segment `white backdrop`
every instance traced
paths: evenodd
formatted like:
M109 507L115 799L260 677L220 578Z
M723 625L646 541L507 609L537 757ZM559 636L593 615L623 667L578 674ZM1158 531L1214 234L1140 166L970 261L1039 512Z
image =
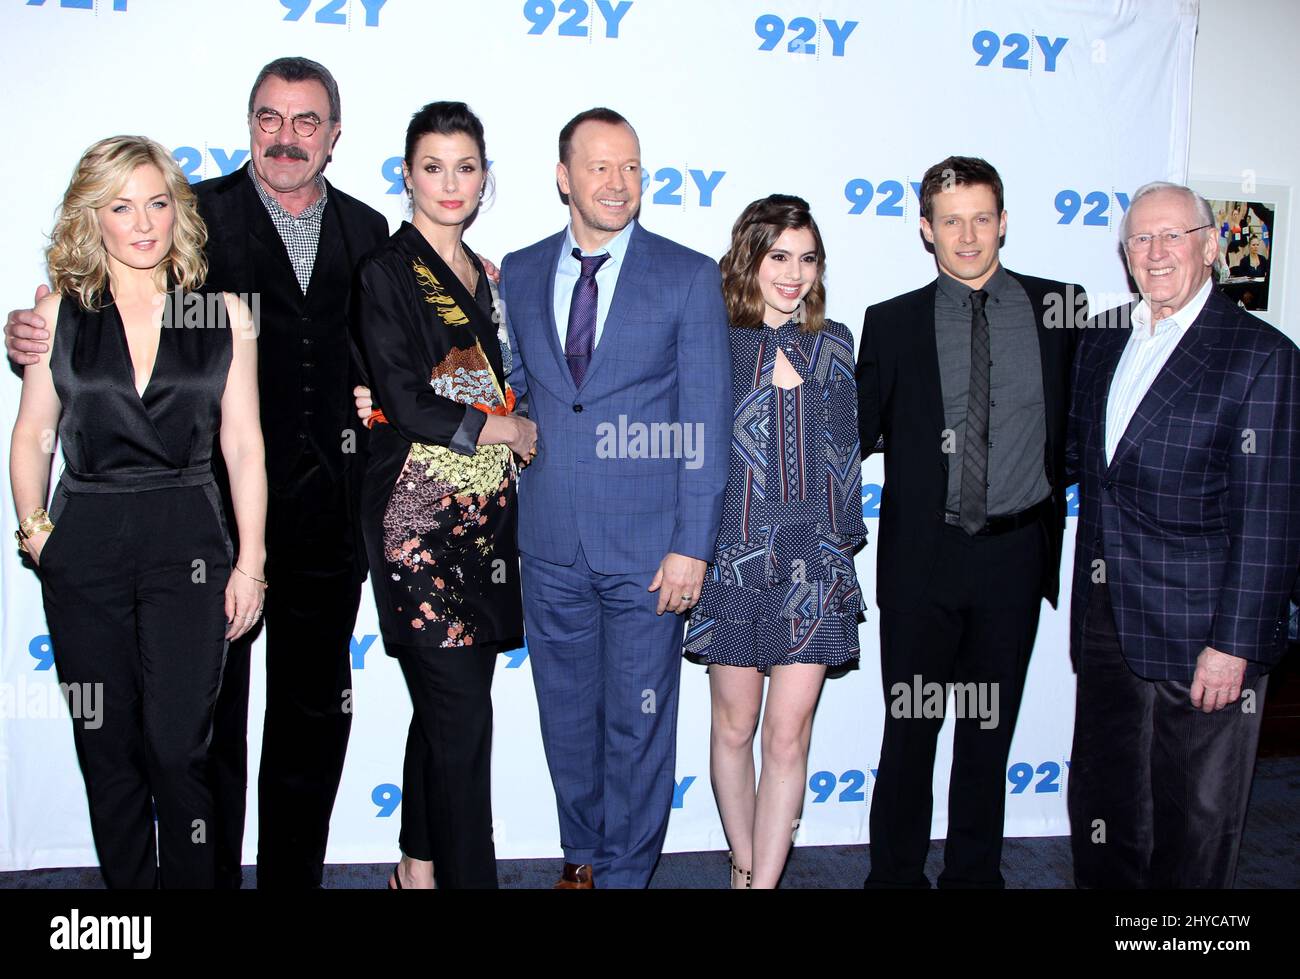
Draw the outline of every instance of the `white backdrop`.
M335 185L379 208L394 226L405 214L394 168L410 113L431 99L464 99L482 116L497 183L496 200L466 236L478 251L495 259L564 226L553 178L557 130L580 109L606 103L627 115L639 131L649 181L641 216L646 227L719 258L742 206L771 192L797 193L810 200L828 246L829 313L859 333L864 306L923 284L935 274L918 232L915 183L930 164L952 153L985 156L1004 177L1009 224L1003 261L1015 270L1082 282L1093 295L1126 290L1115 227L1132 190L1146 180L1185 178L1196 5L1194 0L932 0L905 4L884 0L528 0L2 0L5 149L0 168L7 220L0 246L0 309L27 306L44 276L41 249L73 164L90 141L116 132L144 133L168 145L194 180L226 173L246 160L248 89L262 63L296 53L326 63L342 87L343 134L327 174ZM0 565L0 870L95 864L83 788L50 656L37 580L6 547ZM372 862L396 857L403 745L411 708L396 664L383 655L368 585L354 637L355 719L328 850L329 862ZM816 719L799 844L864 842L884 714L874 605L862 630L862 670L827 684ZM1006 833L1013 836L1063 835L1074 687L1067 654L1067 609L1045 608L1009 766ZM499 857L558 856L558 831L525 651L497 664L493 792ZM684 664L678 739L678 792L667 841L669 851L725 848L708 777L708 690L704 670ZM947 725L936 770L933 836L945 835L951 724ZM254 652L249 774L255 785L263 699L261 645ZM6 372L0 386L5 446L18 402L20 382ZM875 600L875 540L857 560L864 593ZM882 470L874 460L864 471L864 509L873 517ZM256 790L250 792L245 864L255 858ZM4 537L15 524L7 480L3 480Z

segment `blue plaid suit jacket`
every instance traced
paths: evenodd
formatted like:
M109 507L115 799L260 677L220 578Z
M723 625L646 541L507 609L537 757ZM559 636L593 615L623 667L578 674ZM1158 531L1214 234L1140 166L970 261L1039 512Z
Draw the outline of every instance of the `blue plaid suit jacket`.
M1186 332L1140 404L1108 466L1104 453L1106 404L1116 367L1129 336L1129 308L1108 311L1091 320L1076 351L1067 462L1080 476L1080 496L1071 615L1071 644L1077 658L1090 588L1096 576L1104 570L1123 655L1137 676L1191 682L1198 654L1207 646L1248 660L1247 679L1265 671L1285 653L1288 601L1300 563L1300 352L1291 340L1212 289L1202 312Z
M526 554L560 566L574 564L579 540L588 565L599 574L623 574L657 569L665 554L673 552L707 561L712 560L727 480L733 405L728 325L718 265L713 260L635 225L604 327L581 388L575 386L559 339L553 301L556 269L565 237L563 231L503 259L501 293L515 362L509 380L539 430L539 455L520 477L519 548Z

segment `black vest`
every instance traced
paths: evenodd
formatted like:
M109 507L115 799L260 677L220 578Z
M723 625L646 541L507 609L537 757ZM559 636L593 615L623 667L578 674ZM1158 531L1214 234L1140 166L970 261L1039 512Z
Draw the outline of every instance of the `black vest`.
M360 480L365 470L368 431L356 416L351 391L362 377L350 332L354 271L363 255L387 239L387 222L380 213L329 185L317 252L306 296L302 292L287 252L246 167L196 185L200 212L208 228L209 287L241 295L255 311L259 331L259 387L268 479L272 492L268 508L275 509L276 489L291 487L296 474L319 461L335 479L343 480L354 515L360 496ZM339 531L352 537L354 574L365 576L365 560L356 519ZM224 469L217 460L217 477L230 507ZM310 512L314 501L296 498L294 505Z
M356 380L349 327L353 272L362 255L386 237L386 222L375 212L329 187L317 252L307 293L303 293L281 239L245 168L229 176L199 184L200 208L209 229L209 287L239 294L254 308L259 330L259 382L268 476L271 487L286 484L310 452L338 480L353 466L366 431L354 414L351 389ZM344 210L351 203L379 220L378 227L359 227Z

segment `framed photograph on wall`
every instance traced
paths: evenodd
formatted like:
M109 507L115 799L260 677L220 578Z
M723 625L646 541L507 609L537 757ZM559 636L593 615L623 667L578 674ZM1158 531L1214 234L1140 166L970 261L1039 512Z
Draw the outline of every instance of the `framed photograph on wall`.
M1288 234L1291 188L1287 185L1258 183L1252 180L1191 177L1188 183L1209 202L1213 213L1219 246L1218 284L1222 290L1244 308L1280 329L1282 325L1285 268L1290 246Z

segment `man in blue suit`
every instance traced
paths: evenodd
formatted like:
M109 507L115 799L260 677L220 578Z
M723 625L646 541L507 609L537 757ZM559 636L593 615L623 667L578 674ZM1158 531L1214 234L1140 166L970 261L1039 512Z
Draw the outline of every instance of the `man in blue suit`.
M538 427L538 453L520 480L519 534L527 636L544 744L557 801L565 865L558 888L646 887L663 846L675 785L674 760L683 614L697 602L707 561L712 557L727 477L732 409L730 353L719 269L713 260L646 231L635 220L642 189L639 140L627 120L609 109L592 109L573 118L560 133L557 181L571 212L569 228L504 258L501 290L515 360L510 382Z
M1286 652L1288 603L1300 562L1300 352L1290 339L1226 299L1210 282L1218 254L1212 214L1206 201L1186 187L1156 182L1134 193L1122 233L1129 267L1142 301L1092 320L1076 354L1068 452L1081 480L1071 619L1073 652L1078 682L1069 800L1076 882L1083 887L1232 887L1250 787L1268 670Z

